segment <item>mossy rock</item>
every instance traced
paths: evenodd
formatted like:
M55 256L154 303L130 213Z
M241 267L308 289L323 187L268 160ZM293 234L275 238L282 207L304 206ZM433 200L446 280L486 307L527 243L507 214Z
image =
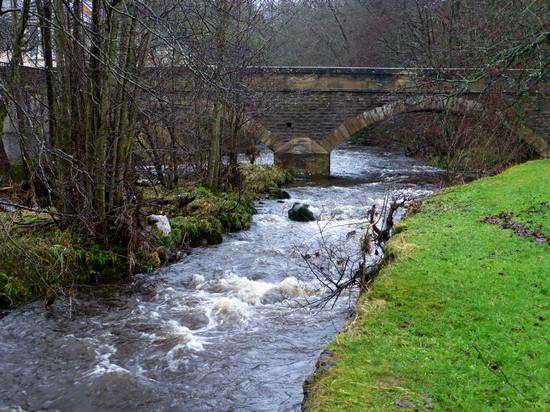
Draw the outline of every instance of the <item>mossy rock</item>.
M203 219L198 222L199 234L198 238L194 240L202 241L206 240L207 244L212 245L222 243L223 239L223 230L222 225L219 220L215 219L209 220Z
M137 253L135 257L135 270L138 272L147 273L152 272L156 268L160 266L162 262L157 250L147 251L144 250Z
M245 189L250 192L261 193L272 187L277 187L283 185L292 181L292 176L286 171L277 166L273 165L245 164L241 164L239 168L244 181Z
M290 199L291 197L289 193L279 188L269 188L266 193L266 198L269 199L279 200L282 199Z
M222 243L223 237L223 227L220 221L217 218L205 219L189 216L180 216L175 218L171 219L172 232L167 238L169 246L173 247L181 244L187 242L193 245L202 245L204 240L209 245Z
M309 208L309 205L295 202L291 209L288 210L288 218L291 220L301 222L308 222L315 221L316 219L313 213Z

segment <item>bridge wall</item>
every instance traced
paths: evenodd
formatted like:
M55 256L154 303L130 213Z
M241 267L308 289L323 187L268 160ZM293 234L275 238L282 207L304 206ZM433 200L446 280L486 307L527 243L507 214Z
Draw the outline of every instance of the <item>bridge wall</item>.
M459 83L463 86L462 98L475 101L486 85L482 82L460 83L463 79L471 78L474 72L464 69L450 69L444 70L388 68L351 68L260 67L249 69L245 81L254 92L247 96L248 115L261 129L262 139L275 153L275 162L298 174L328 174L330 170L330 152L337 143L348 138L351 132L369 123L361 118L360 114L398 102L418 98L428 98L455 91ZM532 93L528 113L527 124L532 131L530 139L537 142L543 155L550 156L550 82L542 82L537 90ZM170 92L180 94L182 102L189 91L186 83L189 73L181 69L166 74L166 83L177 86ZM35 69L24 69L22 75L25 80L25 88L36 94L44 81L44 71ZM4 141L8 147L15 147L12 140L17 138L14 131L5 129ZM385 117L376 112L368 114L372 118ZM0 78L4 68L0 67ZM185 117L184 108L181 115Z
M2 139L7 156L10 163L16 163L20 159L22 154L21 149L19 142L19 137L16 125L13 124L12 120L13 116L7 116L2 127L2 133L0 133L0 136Z
M341 68L258 68L249 81L256 90L263 92L264 105L252 102L250 115L271 133L265 141L274 151L276 163L298 174L328 174L330 169L330 152L337 143L348 138L355 131L361 128L361 124L352 124L359 121L366 125L370 122L362 120L361 114L402 101L429 99L456 90L458 81L472 77L472 72L464 69L450 69L442 72L427 69ZM550 156L550 107L549 103L550 85L548 81L532 94L528 112L527 124L537 136L529 135L530 143L535 143L543 155ZM482 82L473 82L463 88L461 99L474 103L487 85ZM426 110L438 105L428 104ZM372 117L378 116L377 112L368 114ZM412 108L404 110L416 111Z
M273 149L297 137L308 137L319 142L345 121L354 117L361 113L396 100L398 96L387 93L373 93L357 91L284 91L282 92L268 92L264 97L269 103L269 107L264 107L261 113L255 116L258 122L272 133Z

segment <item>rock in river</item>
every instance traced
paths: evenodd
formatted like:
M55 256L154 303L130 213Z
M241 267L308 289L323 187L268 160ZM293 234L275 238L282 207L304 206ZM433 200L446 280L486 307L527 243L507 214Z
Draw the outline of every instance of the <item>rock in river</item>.
M154 228L166 236L170 234L171 232L171 227L170 223L168 219L165 215L150 215L146 218L148 219L148 223Z
M290 197L291 197L289 193L279 188L269 188L267 192L266 197L269 199L290 199Z
M309 209L309 205L295 202L293 206L288 212L288 218L295 221L304 222L314 221L316 220L311 210Z

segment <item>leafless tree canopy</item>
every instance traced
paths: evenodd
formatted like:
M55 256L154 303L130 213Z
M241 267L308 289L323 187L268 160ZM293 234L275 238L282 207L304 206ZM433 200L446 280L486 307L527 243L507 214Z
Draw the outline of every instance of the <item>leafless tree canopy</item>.
M276 6L284 18L278 20L279 28L271 60L274 64L324 66L408 67L480 67L502 64L519 67L548 70L548 22L550 18L550 6L543 0L505 0L501 1L483 0L455 0L438 2L426 0L290 0L278 2Z
M243 96L251 92L243 78L246 67L267 64L296 65L475 67L474 76L501 76L507 68L529 69L526 81L516 87L521 93L534 80L547 78L549 67L549 2L542 0L454 0L442 2L423 0L219 0L180 1L106 0L0 0L0 56L2 63L0 90L0 125L8 118L17 125L23 162L21 168L33 204L56 209L60 224L105 242L131 242L141 200L137 184L144 178L152 179L169 188L175 187L182 176L190 176L214 188L236 177L237 152L248 151L253 158L255 137L243 128L246 120ZM486 136L487 130L500 131L500 127L474 118L460 125L451 115L445 115L437 133L449 135L441 150L452 156L471 156L470 136ZM494 103L491 120L521 118L521 105L512 107L494 91L486 100ZM9 160L4 146L0 143L0 170L5 180L13 179L16 173ZM36 67L34 84L22 83L22 70L28 80L29 65ZM490 138L484 146L495 146Z
M222 157L227 154L232 167L236 163L237 139L241 137L242 111L240 96L244 92L241 72L245 67L261 64L269 34L265 29L265 2L216 0L191 2L169 1L144 2L137 0L35 0L0 2L2 69L0 125L9 117L18 124L25 173L36 195L34 200L56 208L61 215L60 223L106 241L118 238L129 241L140 199L136 184L141 176L151 171L162 184L171 188L176 184L182 168L206 180L207 185L218 187L222 174ZM34 66L38 84L28 88L22 81L22 70L29 71L28 66ZM0 148L0 165L6 177L13 177L3 144Z
M380 207L373 205L366 209L363 222L359 226L361 230L360 241L358 247L354 245L350 248L347 241L335 241L331 239L330 232L335 229L329 224L319 227L319 240L317 245L296 248L302 259L304 269L314 276L326 292L317 300L310 303L323 307L328 304L334 305L345 294L358 287L363 290L367 290L375 279L382 263L386 244L391 237L398 211L413 205L416 200L411 197L394 192L387 192ZM354 239L358 229L354 229L347 234L347 240Z

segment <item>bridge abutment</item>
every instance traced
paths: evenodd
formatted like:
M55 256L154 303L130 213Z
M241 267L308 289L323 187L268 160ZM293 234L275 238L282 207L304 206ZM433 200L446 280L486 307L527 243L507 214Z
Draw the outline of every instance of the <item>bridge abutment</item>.
M324 154L279 154L275 153L275 164L288 171L293 175L298 177L317 176L330 176L330 153Z
M275 148L274 153L274 158L275 164L285 169L295 176L301 177L310 176L330 176L330 151L325 148L313 140L307 137L297 137L279 147Z

